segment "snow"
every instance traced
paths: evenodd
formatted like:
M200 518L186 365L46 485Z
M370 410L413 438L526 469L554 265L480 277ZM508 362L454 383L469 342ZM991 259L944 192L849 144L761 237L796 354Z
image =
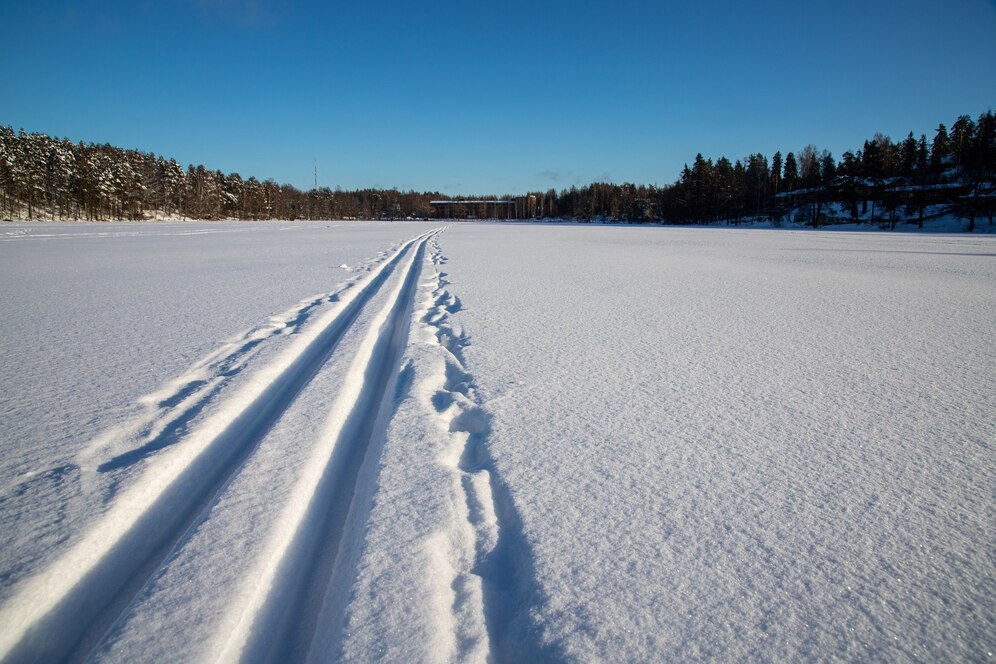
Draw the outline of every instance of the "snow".
M92 504L94 496L112 497L122 478L105 483L106 473L84 473L83 466L140 459L180 438L187 424L183 411L193 415L204 400L233 379L252 356L282 341L308 318L329 293L352 276L332 267L344 261L361 263L410 235L410 229L387 224L62 224L9 224L11 234L0 241L0 269L3 281L0 383L5 387L0 436L2 507L7 538L0 598L6 598L12 584L44 561L58 544L103 503ZM172 396L180 408L161 408ZM102 459L94 458L93 450L108 447Z
M91 657L98 661L172 660L415 661L988 660L994 647L994 412L995 239L984 236L566 225L270 222L249 223L16 224L0 229L1 350L0 489L0 659Z
M941 233L946 234L963 234L968 224L968 220L950 211L949 205L926 206L922 230L918 226L918 215L916 211L907 216L902 205L896 212L895 222L883 217L880 208L876 215L875 221L871 219L871 208L859 215L857 221L852 221L848 210L835 203L823 207L823 213L830 216L830 220L822 220L816 230L823 231L869 232L879 233L884 231L923 234ZM772 220L768 218L746 219L737 222L733 220L722 220L710 223L711 227L770 228L801 230L814 230L811 224L811 210L808 206L801 209L795 208L782 219ZM990 225L984 215L976 218L975 234L996 234L996 225Z

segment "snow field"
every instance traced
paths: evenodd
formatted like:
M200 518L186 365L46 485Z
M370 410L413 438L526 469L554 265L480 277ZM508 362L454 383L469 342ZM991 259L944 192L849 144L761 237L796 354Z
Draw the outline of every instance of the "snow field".
M204 226L149 224L98 226L45 224L0 241L7 322L0 342L16 353L0 374L11 397L2 412L0 525L14 535L0 556L0 659L92 661L758 661L787 660L989 661L993 650L994 456L996 358L989 342L996 315L991 237L477 224L319 227L311 224ZM156 288L157 301L125 286L130 276ZM91 336L45 324L73 317ZM103 289L104 260L124 277ZM188 279L198 256L214 267ZM27 344L29 330L45 330L43 345ZM53 262L43 278L29 267Z
M364 272L369 260L419 231L390 224L311 223L307 224L45 224L9 225L21 234L0 242L0 355L0 382L6 390L0 406L0 512L8 545L0 549L0 602L8 597L13 583L50 562L68 539L83 531L138 474L148 456L181 440L192 420L212 408L218 397L213 385L193 386L189 394L164 393L162 405L142 401L142 396L161 392L170 380L205 368L223 392L246 380L255 368L293 338L298 327L332 303L328 300ZM287 315L289 323L261 341L246 336L282 324L268 319ZM321 300L317 308L295 312L291 304ZM99 449L106 442L106 454L82 455L84 448ZM234 346L234 357L225 360L221 342ZM116 467L104 466L115 457L130 452ZM188 407L178 409L173 401L189 398ZM219 365L206 367L215 353ZM185 414L168 423L167 416Z
M992 239L749 231L481 226L452 227L443 238L456 293L466 305L459 318L474 342L463 350L491 419L488 447L522 517L522 557L531 559L535 573L530 609L537 639L555 659L574 661L768 661L772 659L985 660L993 649L994 540L993 438L996 358L987 339L996 319Z
M388 300L387 308L372 322L354 365L343 384L342 397L333 406L329 435L343 423L344 412L364 389L363 374L387 328L397 347L401 338L398 325L387 325L388 313L406 306L400 289L415 278L414 253L420 253L425 236L407 242L392 258L374 266L360 283L337 294L331 308L298 333L284 351L256 372L188 433L182 444L170 448L129 489L117 495L106 513L49 567L20 584L12 598L0 609L4 628L2 645L6 659L60 658L88 650L173 545L182 547L190 536L183 531L205 518L196 514L212 508L215 493L227 490L227 482L273 424L279 421L363 307L405 255L403 275ZM312 474L292 482L297 493L291 496L290 513L263 563L265 573L261 587L269 594L275 584L272 579L289 545L295 542L294 528L306 517L299 507L315 490L314 470L330 466L329 462L308 466ZM198 389L213 381L197 379L172 381L165 389L179 412ZM187 377L199 375L219 357L232 359L239 351L227 345L188 372ZM273 325L248 335L252 341L269 336ZM102 465L111 471L122 465L120 454ZM257 591L248 616L263 603ZM298 308L302 315L315 305L314 300ZM238 643L239 631L228 636L227 644ZM381 374L390 374L391 361L386 358ZM271 632L267 644L284 643ZM91 445L81 456L93 457L95 446ZM158 394L142 401L163 403ZM335 448L334 434L325 446ZM147 444L131 452L146 452Z
M327 578L328 555L334 555L342 536L341 515L323 513L323 505L349 504L350 495L329 494L330 477L338 484L349 484L356 461L365 451L363 435L344 441L343 427L359 394L371 400L364 370L384 332L385 311L398 306L398 289L410 277L413 247L380 267L384 273L394 264L395 273L365 303L337 341L330 356L273 425L192 536L162 570L153 587L143 595L106 639L102 660L130 661L156 652L167 658L183 653L183 659L303 659L323 588L320 579ZM181 641L173 643L143 626L158 623L191 625ZM327 532L327 524L340 522L338 538ZM265 642L252 638L259 633L268 635ZM326 556L314 551L318 546L326 546ZM219 541L237 546L217 547ZM307 580L310 590L300 587Z

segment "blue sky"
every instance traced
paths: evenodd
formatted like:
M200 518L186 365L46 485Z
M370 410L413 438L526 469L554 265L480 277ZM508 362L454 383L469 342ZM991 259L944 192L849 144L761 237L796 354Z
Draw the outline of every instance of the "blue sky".
M994 0L778 2L532 0L290 2L286 0L82 0L58 2L0 2L0 54L7 66L0 94L0 125L169 155L180 161L311 188L313 158L318 158L319 185L349 189L372 186L472 194L501 194L602 181L667 184L696 156L741 158L753 152L791 151L810 143L839 155L879 131L899 140L910 130L931 136L938 123L996 108L996 7Z

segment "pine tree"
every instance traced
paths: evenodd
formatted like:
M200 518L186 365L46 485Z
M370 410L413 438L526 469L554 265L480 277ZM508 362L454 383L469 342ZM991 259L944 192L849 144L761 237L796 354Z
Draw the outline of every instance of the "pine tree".
M850 177L858 175L859 169L854 152L846 151L842 155L842 160L838 169L841 174Z
M976 128L975 139L975 146L973 152L973 160L975 167L979 173L980 185L980 190L984 187L990 194L979 198L982 207L980 211L986 214L990 226L992 226L996 209L996 200L993 195L996 190L996 117L991 110L980 115Z
M773 194L777 194L781 192L782 176L782 167L783 163L781 151L776 151L772 158L770 173L770 187Z
M738 159L734 165L733 174L735 185L734 196L735 194L735 218L738 225L746 209L745 195L746 189L746 170L741 160Z
M979 116L975 131L970 163L973 167L985 173L986 177L993 178L996 173L996 118L992 111L987 111Z
M950 136L951 150L954 161L957 165L962 166L971 158L970 154L974 141L975 125L969 115L961 115L952 126Z
M747 189L748 203L753 207L755 216L761 216L762 205L768 197L769 169L767 160L761 153L749 155L747 162L745 176Z
M6 126L0 126L0 215L12 220L17 204L15 172L16 164L15 147L17 138L12 129Z
M923 228L924 219L925 197L925 192L928 179L929 159L926 136L922 133L917 145L916 164L916 180L921 188L917 200L917 212L918 218L917 225L919 229Z
M900 170L902 175L907 176L912 175L916 167L918 144L911 131L900 146L899 154Z
M795 156L792 152L788 152L785 158L783 177L782 179L786 191L791 191L795 189L798 179L798 169Z
M925 134L922 133L917 145L916 166L917 171L921 173L925 172L929 164L929 154Z
M844 181L841 193L842 199L847 206L854 221L858 219L856 180L861 174L861 170L862 166L861 161L862 156L860 151L856 154L850 151L845 151L842 155L842 159L837 171L844 177Z
M829 186L837 175L837 166L832 154L828 151L824 150L821 157L821 170L824 186Z
M959 214L968 220L967 232L975 231L975 219L980 214L986 214L991 226L993 219L993 208L992 193L996 188L996 129L992 112L987 112L980 115L978 127L966 116L961 116L952 128L952 141L955 158L961 167L962 176L968 187L968 193L959 200Z
M931 166L937 171L943 170L947 162L950 155L950 143L947 130L944 124L939 124L931 147Z
M876 140L869 141L865 140L863 147L863 175L867 178L874 180L880 180L884 175L884 169L883 156L880 143Z

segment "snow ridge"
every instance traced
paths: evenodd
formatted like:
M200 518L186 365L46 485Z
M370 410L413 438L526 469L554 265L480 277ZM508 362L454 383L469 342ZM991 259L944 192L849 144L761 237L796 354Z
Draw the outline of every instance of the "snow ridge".
M257 372L184 438L183 443L166 450L132 486L116 497L105 514L49 567L23 581L0 611L0 657L5 661L47 661L85 657L174 548L181 545L190 529L196 525L268 430L277 421L322 366L364 306L408 255L405 283L413 279L410 267L432 230L408 241L361 277L356 286L337 293L331 309L300 332L284 351ZM156 406L143 425L150 432L171 427L169 415L157 419L159 413L177 409L179 419L189 419L198 402L209 397L227 369L237 369L255 344L291 324L301 325L315 307L307 302L297 308L297 315L262 328L210 357L149 401ZM107 470L131 463L159 448L155 438L96 467ZM106 446L106 439L88 450L90 458ZM216 371L215 375L201 384L199 375Z
M424 407L437 421L443 436L438 462L449 468L462 490L463 504L456 507L464 521L452 525L450 532L430 538L429 546L435 548L436 569L449 571L448 587L453 617L452 660L470 662L550 661L555 656L541 645L536 629L530 626L525 611L533 601L535 583L530 549L523 535L521 521L486 444L492 418L482 405L471 374L465 368L463 350L470 342L463 330L449 318L462 309L461 301L447 290L447 273L438 269L447 262L435 237L430 258L435 274L420 311L420 342L436 346L441 360L422 382L418 390Z

